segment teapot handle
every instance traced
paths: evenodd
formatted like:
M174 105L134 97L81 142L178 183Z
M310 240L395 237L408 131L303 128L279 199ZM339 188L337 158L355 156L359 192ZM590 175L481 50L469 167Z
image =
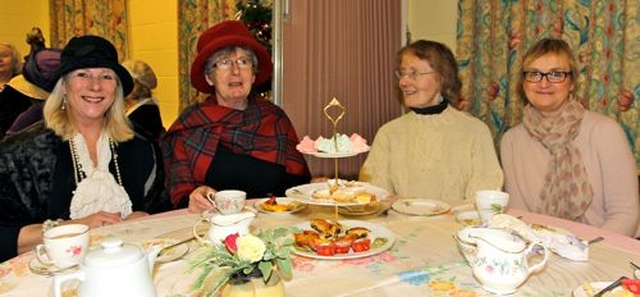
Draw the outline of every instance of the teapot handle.
M211 242L206 238L198 234L197 230L200 223L204 222L208 222L209 221L205 218L199 218L192 228L192 232L194 236L199 242L207 244L211 244Z
M53 289L53 296L56 297L61 297L62 295L62 289L61 291L62 286L65 282L70 280L77 279L81 282L85 280L85 275L84 271L79 271L77 272L67 274L59 275L58 275L54 277L52 285Z
M539 242L534 242L529 246L527 250L527 254L531 252L535 246L539 246L542 247L542 248L544 255L542 260L534 265L529 267L528 270L528 274L532 274L531 273L540 271L545 266L548 259L549 254L549 250L546 246Z

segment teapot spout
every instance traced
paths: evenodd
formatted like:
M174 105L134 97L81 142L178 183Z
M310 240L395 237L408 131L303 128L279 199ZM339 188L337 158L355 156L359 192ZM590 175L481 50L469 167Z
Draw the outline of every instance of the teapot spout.
M153 270L155 262L155 261L160 253L163 249L160 245L153 245L149 250L147 253L147 257L149 270L149 274L152 275Z

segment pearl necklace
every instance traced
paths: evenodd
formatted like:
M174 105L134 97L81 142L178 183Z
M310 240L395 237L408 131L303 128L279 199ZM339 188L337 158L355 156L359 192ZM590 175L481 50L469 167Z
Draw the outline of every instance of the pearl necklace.
M70 139L69 142L74 172L74 177L76 185L86 177L86 173L82 169L82 165L79 158L76 146L73 139ZM109 145L112 153L115 166L118 183L121 186L123 186L120 170L118 162L118 155L115 149L115 142L109 138Z

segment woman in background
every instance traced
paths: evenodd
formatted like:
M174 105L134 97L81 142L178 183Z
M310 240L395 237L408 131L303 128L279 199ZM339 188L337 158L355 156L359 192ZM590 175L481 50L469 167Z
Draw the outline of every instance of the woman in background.
M159 142L162 136L166 131L163 125L158 104L152 93L157 86L157 78L152 68L145 62L138 60L129 60L121 63L130 73L134 81L134 87L131 93L124 98L127 105L127 115L131 122L135 131L151 140Z
M505 176L505 187L510 196L510 207L546 214L591 225L627 235L634 235L638 222L638 181L636 177L635 161L628 142L621 128L614 120L594 112L587 111L574 96L576 89L577 63L569 46L564 40L545 38L533 45L523 56L522 73L518 87L518 95L528 103L524 110L523 122L506 132L501 142L501 158Z
M14 45L8 43L4 43L0 42L0 91L2 91L5 85L15 76L21 73L22 67L22 59L18 51Z
M25 64L22 74L18 75L11 79L0 94L0 139L7 135L15 134L18 131L42 119L42 112L45 100L50 94L55 84L54 77L55 72L60 62L60 49L41 49L33 52L28 58Z
M186 109L169 129L164 139L163 148L172 202L179 207L188 207L191 212L198 212L213 207L204 196L220 190L235 189L246 191L248 198L258 198L273 195L282 196L287 188L309 182L310 174L305 160L295 147L299 140L290 120L282 109L254 92L253 88L269 80L272 76L273 66L267 49L255 40L244 24L238 21L225 21L208 29L200 35L197 45L197 55L191 67L191 82L198 91L211 94L204 102L196 104Z
M385 124L378 130L368 156L360 172L360 179L384 188L400 197L425 197L443 200L453 204L462 204L463 200L473 198L476 191L487 189L500 189L504 180L497 158L490 131L484 123L468 114L453 108L459 100L461 85L458 75L457 65L452 52L443 44L431 41L419 40L401 49L398 54L398 68L396 72L399 87L403 94L404 105L410 109L406 114Z

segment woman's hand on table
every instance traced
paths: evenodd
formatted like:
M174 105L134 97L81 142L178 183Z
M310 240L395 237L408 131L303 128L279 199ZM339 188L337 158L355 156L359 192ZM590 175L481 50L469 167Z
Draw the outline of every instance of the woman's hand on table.
M123 220L127 221L132 220L140 218L147 216L149 216L149 214L145 212L141 211L136 211L132 213Z
M193 190L189 196L189 200L188 211L192 213L200 213L206 210L213 209L214 205L207 199L207 195L212 195L216 192L213 188L203 185Z
M90 215L79 219L67 221L66 220L63 224L75 223L84 224L88 226L93 229L94 228L102 227L102 226L114 224L122 222L123 220L120 213L113 213L102 211Z

